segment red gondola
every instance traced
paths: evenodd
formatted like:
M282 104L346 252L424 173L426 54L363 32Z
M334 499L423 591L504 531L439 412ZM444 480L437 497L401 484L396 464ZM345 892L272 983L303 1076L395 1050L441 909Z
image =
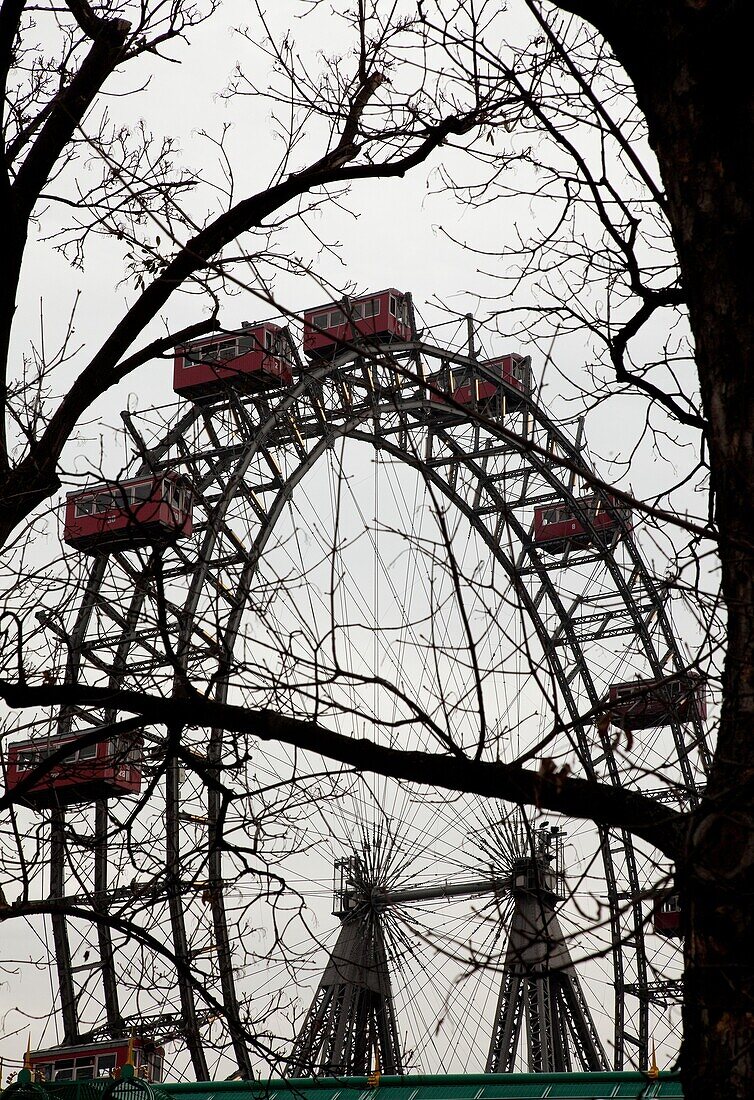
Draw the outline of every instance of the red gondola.
M498 374L505 387L467 367L451 368L431 380L435 388L449 393L457 405L474 407L490 415L494 415L519 408L523 400L531 391L531 360L514 352L480 364ZM434 411L450 412L461 412L444 399L442 395L430 391L430 401Z
M346 299L338 303L332 303L304 312L304 352L310 360L329 359L345 349L338 341L365 342L372 344L410 341L413 337L409 316L408 297L392 287L379 293Z
M40 1081L66 1081L99 1078L116 1077L128 1060L131 1048L136 1076L159 1084L163 1078L164 1048L147 1039L135 1037L131 1040L117 1040L81 1045L50 1048L30 1053L29 1058L33 1079Z
M591 526L587 526L574 513L570 506L565 503L536 507L534 517L534 542L548 553L557 553L569 547L584 548L593 544L595 534L610 537L632 527L632 513L629 507L608 496L606 505L602 498L591 495L578 501L580 507L589 517Z
M658 934L670 938L678 938L682 937L679 895L675 893L657 899L653 908L653 929Z
M247 393L262 392L291 385L293 378L293 354L286 331L270 322L257 325L244 324L241 330L196 341L177 349L174 362L174 391L198 404L209 401L232 389Z
M14 743L9 746L5 788L9 794L55 751L70 743L71 753L56 764L20 797L19 801L37 810L138 793L141 788L142 738L138 737L104 739L98 743L77 747L74 735Z
M169 473L155 476L150 475L118 483L101 485L67 495L63 541L71 546L89 553L118 548L126 549L149 544L168 543L192 534L192 505L189 489L179 475Z
M704 719L707 713L705 683L697 673L688 673L668 679L649 679L613 684L609 692L610 713L613 722L620 727L639 730L670 725L673 721L686 722L699 718Z

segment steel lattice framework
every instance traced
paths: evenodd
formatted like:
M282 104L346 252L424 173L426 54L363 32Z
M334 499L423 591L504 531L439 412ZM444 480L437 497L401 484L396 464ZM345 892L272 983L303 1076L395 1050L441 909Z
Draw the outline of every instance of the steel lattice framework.
M360 907L342 918L341 929L311 1006L292 1048L288 1072L291 1077L324 1076L367 1076L377 1063L382 1071L391 1075L402 1074L403 1066L390 981L389 966L380 923L368 907Z
M526 1063L530 1072L607 1071L608 1062L556 913L562 887L562 837L558 828L542 827L530 838L523 829L510 855L510 873L504 877L394 890L373 881L358 856L340 862L341 881L335 895L335 909L342 927L307 1015L296 1039L287 1072L289 1077L365 1075L377 1068L391 1074L403 1073L403 1061L391 988L384 916L393 907L419 902L447 902L452 896L509 895L514 901L506 932L507 943L486 1068L487 1073L514 1073L522 1036L525 1031Z
M525 1027L528 1068L533 1072L602 1071L608 1069L608 1062L590 1012L557 915L556 905L561 887L558 874L562 843L558 835L541 830L532 846L533 852L513 859L511 888L514 901L500 991L486 1068L489 1073L513 1072L521 1030Z
M48 616L44 626L66 641L68 656L65 678L178 691L184 674L220 703L231 697L244 616L257 599L260 568L281 516L307 476L342 439L361 443L416 472L430 491L463 516L504 577L555 686L581 774L619 784L627 780L614 745L580 715L599 708L605 693L606 657L612 645L629 646L650 677L682 672L686 665L669 617L663 588L647 569L627 520L608 536L596 529L582 499L591 471L581 442L560 429L533 394L479 414L432 401L432 381L450 369L470 370L499 384L499 378L473 356L418 339L386 349L345 350L331 363L302 367L288 390L242 397L231 390L213 405L184 409L159 437L153 424L122 414L138 455L138 472L179 470L192 484L196 522L195 542L137 556L126 551L97 556L86 569L77 614L69 625ZM185 966L174 973L177 997L164 1011L123 1014L115 919L136 899L144 919L166 928L175 957L203 966L200 924L211 941L212 959L200 976L219 994L229 1043L242 1076L252 1071L226 909L226 874L219 837L223 808L220 792L210 786L199 822L202 873L185 875L185 806L180 761L168 748L161 874L124 886L124 855L112 845L112 809L100 802L92 815L51 814L49 893L56 900L82 896L109 920L98 925L97 957L83 975L90 990L97 981L105 1014L94 1029L81 1023L81 977L70 952L71 921L62 908L51 918L65 1042L86 1034L121 1035L137 1024L156 1038L181 1036L199 1080L210 1077L203 1039L214 1014L199 1004ZM608 905L614 994L613 1065L647 1065L654 983L647 967L646 929L637 852L628 832L602 830L599 834L600 872ZM400 1072L400 1055L382 961L371 959L368 978L347 920L336 953L361 974L361 1014L384 1032L383 1050L394 1050L392 1071ZM709 757L703 725L696 717L689 725L673 724L672 764L662 764L685 799L695 800ZM590 534L589 548L548 554L533 540L532 509L547 502L565 502ZM574 1022L584 995L566 959L560 1001L541 1016L562 1037L570 1027L590 1067L605 1060L598 1040ZM498 1015L491 1067L509 1069L512 1036L534 991L510 966ZM329 1065L364 1073L366 1054L342 1037L322 1058ZM61 729L82 729L113 720L114 714L68 711L60 717ZM326 1017L340 978L332 969L322 981L310 1022ZM205 746L208 766L217 768L230 750L220 729L211 731ZM547 921L552 937L562 943L553 909ZM515 920L530 920L522 894Z

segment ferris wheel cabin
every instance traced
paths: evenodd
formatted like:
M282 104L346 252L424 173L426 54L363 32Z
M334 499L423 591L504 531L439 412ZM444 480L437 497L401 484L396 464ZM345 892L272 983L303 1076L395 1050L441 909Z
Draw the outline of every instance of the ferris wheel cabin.
M257 325L245 324L237 331L196 341L176 349L174 364L174 392L197 403L209 402L231 390L247 393L259 393L288 386L292 383L294 359L287 331L269 322Z
M587 548L603 537L608 541L623 534L626 528L630 529L632 525L632 513L630 508L611 497L603 498L591 495L578 500L579 511L585 513L589 522L585 523L568 503L558 503L535 508L533 535L535 544L550 553L558 553L568 548Z
M653 929L655 933L670 938L681 938L683 934L680 921L681 915L679 893L672 893L656 900L653 909Z
M36 810L59 807L139 793L141 786L142 738L134 736L104 739L96 743L78 746L76 737L69 735L16 743L9 746L6 774L6 790L9 795L53 754L70 744L71 751L53 765L19 796L18 801Z
M409 296L390 288L375 294L349 298L340 302L330 303L304 313L304 353L312 361L332 358L345 349L342 342L377 344L410 341L413 337L409 313Z
M148 1039L135 1037L130 1040L113 1040L94 1044L56 1047L33 1052L28 1056L34 1080L51 1082L116 1077L127 1063L131 1052L136 1076L142 1079L156 1083L163 1082L164 1049Z
M67 494L63 539L68 545L88 553L171 543L192 534L192 504L189 489L179 475L168 473L162 475L141 477L118 483L106 484Z
M510 353L479 365L498 377L492 379L485 373L463 366L457 368L449 367L442 373L430 379L434 388L449 394L455 404L451 405L440 393L428 391L432 412L462 413L455 406L459 405L476 409L488 415L500 415L519 408L531 392L531 357Z
M670 725L674 721L682 723L706 718L707 712L705 681L696 672L682 675L665 679L641 679L611 685L609 692L609 706L612 722L625 729L639 730Z

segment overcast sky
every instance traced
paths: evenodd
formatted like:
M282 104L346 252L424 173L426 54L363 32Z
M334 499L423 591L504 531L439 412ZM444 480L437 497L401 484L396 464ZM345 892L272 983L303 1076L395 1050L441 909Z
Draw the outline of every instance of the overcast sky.
M313 233L294 224L285 234L285 244L326 282L366 290L392 286L412 292L422 321L438 342L461 339L443 307L458 312L472 311L482 320L488 306L477 302L496 293L496 282L486 273L506 272L506 252L536 224L537 213L525 202L497 203L477 211L446 189L439 169L443 161L465 178L471 171L458 153L443 153L404 179L355 184L344 208L328 204L311 222L318 236L336 249L335 255L324 252ZM151 62L115 82L120 94L149 78L149 86L132 98L112 98L113 116L144 121L156 134L167 133L177 138L183 160L203 181L219 178L213 145L200 132L217 137L226 123L238 194L263 187L281 151L271 131L270 105L260 98L225 100L220 96L237 62L263 88L270 77L261 54L234 29L252 24L251 39L262 37L254 4L228 0L208 23L190 32L190 42L172 44L167 51L177 64L155 67ZM52 242L39 241L30 251L14 336L17 357L40 338L40 307L44 317L44 339L48 349L61 339L78 296L74 344L82 347L57 377L60 392L134 299L134 284L117 285L122 275L117 244L96 243L84 271L79 271L55 251ZM112 436L122 408L142 409L175 402L169 363L146 365L101 400L64 456L66 467L81 476L100 467L105 476L114 476L123 464L124 440ZM577 413L567 379L572 375L588 386L584 368L593 351L581 336L528 346L512 335L510 330L479 332L491 356L513 350L531 354L536 379L541 378L548 352L552 354L541 396L565 418ZM275 33L289 31L310 59L342 50L347 38L327 6L302 18L309 6L294 0L274 4ZM625 458L641 429L631 414L640 415L641 403L627 399L619 416L611 410L597 410L587 423L587 437L597 454ZM324 300L314 276L280 274L274 292L287 309L299 311ZM270 315L270 310L244 294L224 302L220 320L229 328ZM653 464L652 447L647 445L631 472L631 483L639 493L657 488L658 477L672 477L672 469ZM196 321L194 298L177 296L164 315L172 328ZM452 238L501 254L499 261L458 246ZM515 9L507 28L511 36L523 33L522 15ZM55 558L58 546L51 521L48 542L39 552ZM15 996L12 985L0 991L0 1006L11 1009ZM0 1050L7 1062L18 1055L16 1038ZM323 134L314 134L303 150L317 149ZM665 567L658 554L658 572ZM47 231L42 219L40 237Z

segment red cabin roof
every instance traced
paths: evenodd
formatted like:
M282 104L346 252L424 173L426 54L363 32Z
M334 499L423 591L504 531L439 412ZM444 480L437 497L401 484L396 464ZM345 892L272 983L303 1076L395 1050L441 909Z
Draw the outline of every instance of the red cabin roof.
M147 1039L135 1037L131 1040L125 1039L50 1048L30 1053L29 1058L34 1079L45 1081L64 1081L111 1077L119 1076L121 1070L127 1062L131 1045L136 1076L159 1084L163 1078L164 1048Z
M623 728L637 730L671 725L673 721L688 722L696 718L705 719L707 712L705 682L698 674L691 672L666 679L642 679L614 684L610 687L609 696L610 712L613 723Z
M11 793L54 753L67 745L71 746L70 754L56 763L29 788L24 791L17 800L37 810L86 802L108 797L118 797L138 793L141 788L142 738L137 737L106 739L93 744L77 746L77 736L67 735L11 744L8 748L6 776L6 791Z
M343 343L365 342L373 346L393 342L409 342L413 337L408 309L409 296L392 287L382 291L329 303L304 312L304 352L310 360L329 359L348 349Z
M253 325L245 325L239 330L198 340L176 349L174 364L174 391L198 403L216 399L231 390L247 393L262 392L291 385L293 378L294 357L286 330L269 322Z
M117 483L99 485L68 494L66 504L63 541L76 548L91 553L119 548L126 549L152 544L168 543L192 535L192 503L189 489L182 477L173 472L160 475L149 475Z
M617 500L608 496L606 500L596 495L589 495L578 500L579 509L589 517L589 524L585 524L568 503L560 502L535 508L533 534L535 543L547 552L558 553L569 547L583 548L593 545L602 536L609 539L632 527L632 512L630 508Z

